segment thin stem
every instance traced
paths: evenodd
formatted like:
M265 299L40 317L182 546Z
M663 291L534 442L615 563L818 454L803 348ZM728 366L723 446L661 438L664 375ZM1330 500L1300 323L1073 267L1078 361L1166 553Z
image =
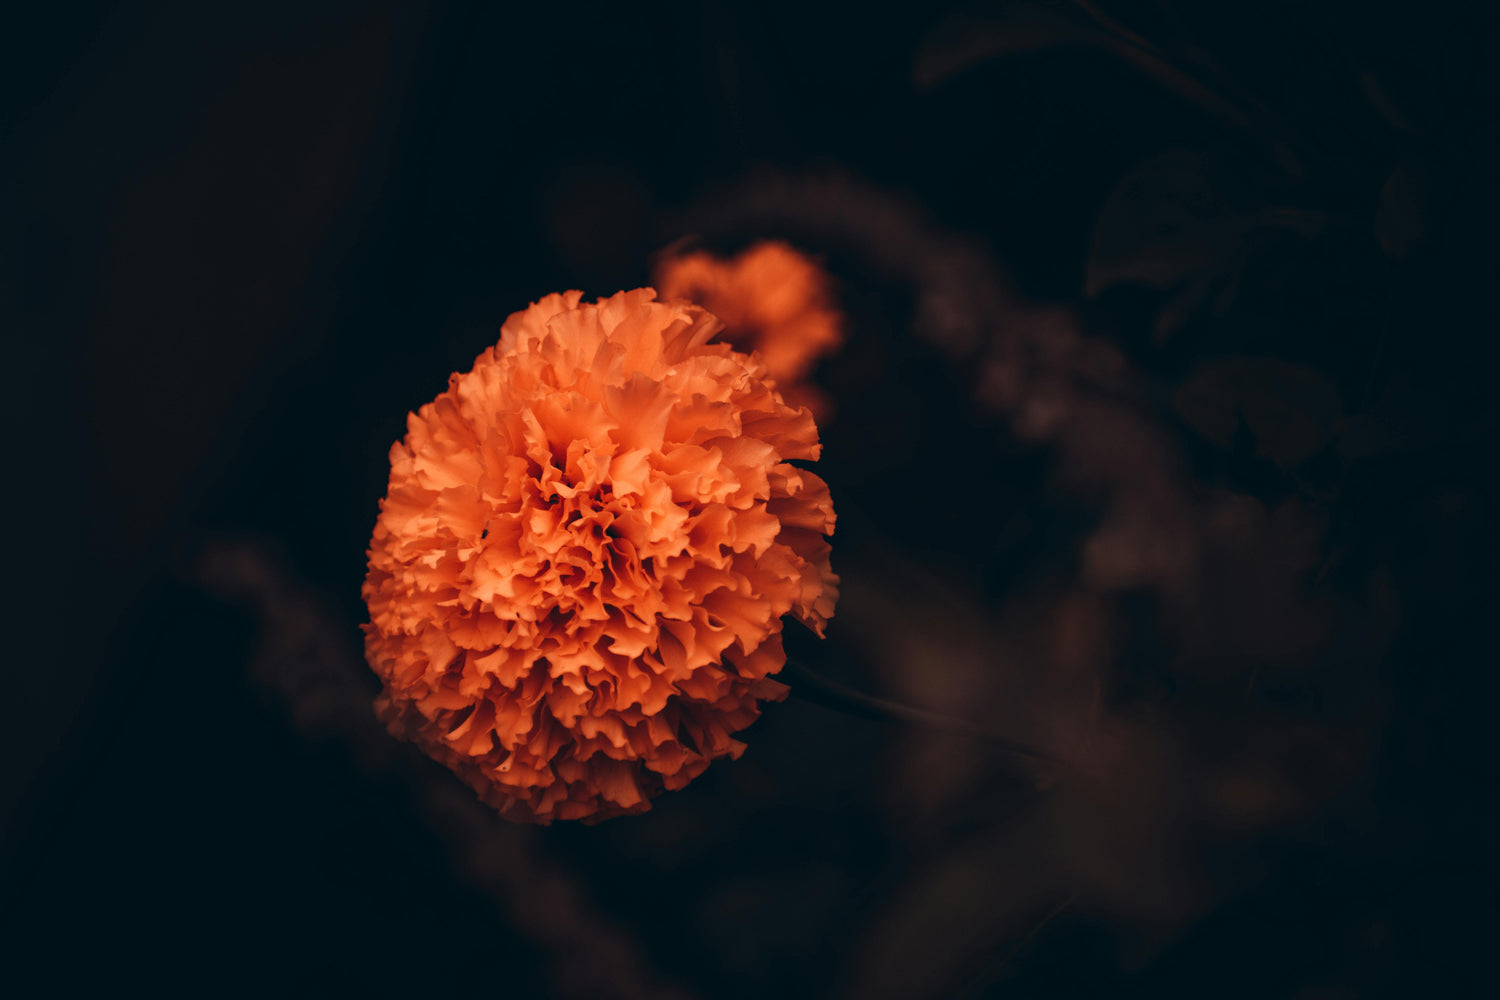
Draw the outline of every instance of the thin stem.
M1315 154L1300 139L1287 122L1205 57L1193 58L1199 68L1215 79L1210 83L1185 70L1164 50L1122 24L1089 0L1072 0L1073 4L1094 22L1119 55L1156 76L1158 80L1177 90L1181 95L1220 115L1256 137L1282 169L1295 176L1303 174L1302 156Z
M1089 0L1074 0L1075 4L1103 28L1143 50L1158 54L1158 48L1142 36L1130 30Z
M1059 759L1039 749L996 734L984 727L967 720L877 697L858 691L826 678L794 660L789 659L778 677L789 685L793 694L807 701L863 718L888 721L899 721L974 737L1010 754L1048 765L1058 765L1062 763Z
M1051 910L1008 952L982 977L975 980L971 987L961 995L965 998L981 996L1000 979L1006 968L1023 952L1027 949L1048 924L1058 917L1077 901L1079 894L1075 892L1070 894Z

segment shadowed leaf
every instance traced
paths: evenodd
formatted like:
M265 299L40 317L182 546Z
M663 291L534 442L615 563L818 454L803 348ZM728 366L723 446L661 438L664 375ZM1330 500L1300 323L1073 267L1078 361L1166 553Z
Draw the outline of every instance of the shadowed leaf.
M1376 238L1383 251L1397 260L1403 259L1425 240L1428 234L1431 196L1429 182L1421 165L1413 159L1406 159L1396 165L1381 188L1374 224Z
M1209 307L1220 314L1231 304L1247 268L1262 255L1285 248L1287 239L1308 240L1323 231L1325 220L1320 213L1277 206L1241 160L1222 150L1176 149L1150 158L1131 171L1108 197L1094 228L1086 269L1085 291L1091 298L1120 285L1140 286L1170 293L1152 326L1157 344L1163 343Z
M1252 190L1254 180L1243 163L1226 151L1203 149L1173 149L1145 160L1125 177L1106 200L1092 235L1085 290L1091 297L1116 284L1131 283L1166 290L1188 278L1219 267L1236 254L1245 235L1260 229L1281 230L1308 238L1322 230L1323 218L1317 213L1277 207Z
M1228 451L1242 421L1255 438L1256 455L1287 469L1322 451L1336 430L1343 410L1337 389L1329 380L1311 368L1274 359L1232 358L1209 363L1195 371L1178 389L1173 400L1180 415L1201 437Z
M1164 291L1216 265L1233 250L1237 214L1223 192L1223 185L1213 176L1219 165L1203 150L1174 149L1148 159L1131 171L1107 198L1093 232L1086 272L1086 294L1093 296L1116 284L1139 284Z
M1184 61L1124 27L1092 4L1023 2L1007 5L1001 12L981 18L958 14L940 23L919 46L912 71L914 83L921 89L933 89L955 75L992 59L1059 48L1090 48L1110 54L1186 102L1255 139L1281 169L1293 175L1302 173L1300 158L1284 137L1284 126L1262 106L1244 94L1232 98L1212 81L1219 75L1209 66L1199 64L1192 73L1183 68Z
M1022 3L1011 6L1001 14L981 19L970 16L954 16L940 23L920 44L913 68L913 80L920 89L935 88L953 76L993 59L1061 47L1083 46L1095 42L1090 28L1076 23L1062 13L1036 3Z

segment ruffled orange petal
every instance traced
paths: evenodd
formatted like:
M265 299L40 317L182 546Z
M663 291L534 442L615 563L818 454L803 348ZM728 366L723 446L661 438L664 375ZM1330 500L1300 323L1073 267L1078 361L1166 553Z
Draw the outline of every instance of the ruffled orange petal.
M506 321L498 343L408 421L408 435L391 450L391 479L371 541L364 595L372 619L365 628L367 657L384 684L376 709L389 728L452 769L507 818L524 821L593 820L646 810L655 794L687 784L714 759L744 750L732 736L759 716L758 702L786 694L770 677L782 667L781 622L788 613L819 633L834 609L838 582L827 561L834 516L826 483L787 461L816 458L821 446L810 413L787 404L770 379L767 361L712 341L720 324L705 310L639 289L586 305L578 291L548 296ZM780 298L766 308L779 317L791 308Z

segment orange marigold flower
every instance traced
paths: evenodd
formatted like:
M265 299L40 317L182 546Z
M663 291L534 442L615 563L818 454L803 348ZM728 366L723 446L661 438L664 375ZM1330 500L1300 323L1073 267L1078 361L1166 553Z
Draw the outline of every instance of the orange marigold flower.
M758 700L782 698L787 689L771 678L785 663L780 630L788 612L821 635L838 595L827 539L835 520L826 483L788 461L817 459L821 449L813 419L782 401L761 360L710 341L720 323L696 305L659 302L647 287L583 305L579 291L551 295L506 320L499 342L409 420L407 436L392 448L389 486L372 539L363 593L372 619L365 628L367 659L385 684L376 708L388 727L458 773L504 816L515 820L597 819L645 811L653 794L683 787L717 757L739 755L745 746L731 736L758 717Z
M783 242L761 241L731 260L722 260L702 251L663 258L656 270L656 282L664 298L683 298L703 306L725 323L724 337L740 350L760 352L771 377L776 380L791 403L809 406L820 419L831 409L822 391L804 381L819 359L837 349L843 341L841 313L833 306L830 276L815 262Z

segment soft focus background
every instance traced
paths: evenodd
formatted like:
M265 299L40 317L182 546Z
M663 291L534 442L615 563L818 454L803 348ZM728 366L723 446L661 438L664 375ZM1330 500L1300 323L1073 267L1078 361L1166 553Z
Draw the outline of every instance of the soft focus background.
M1500 675L1491 643L1497 419L1489 44L1470 5L1111 0L970 5L409 5L271 0L251 5L32 6L3 31L0 281L7 369L7 643L0 773L0 957L44 996L99 989L598 998L1401 997L1485 993L1500 842L1490 744ZM498 823L455 780L379 730L359 646L364 549L403 419L493 340L505 315L556 289L605 294L647 282L654 253L684 237L725 253L774 236L819 256L838 280L849 344L816 375L835 403L822 464L840 514L834 561L845 590L828 642L793 646L831 678L984 724L1072 761L1068 774L1038 790L1023 767L971 739L854 718L796 699L768 708L747 751L641 817L536 830Z

